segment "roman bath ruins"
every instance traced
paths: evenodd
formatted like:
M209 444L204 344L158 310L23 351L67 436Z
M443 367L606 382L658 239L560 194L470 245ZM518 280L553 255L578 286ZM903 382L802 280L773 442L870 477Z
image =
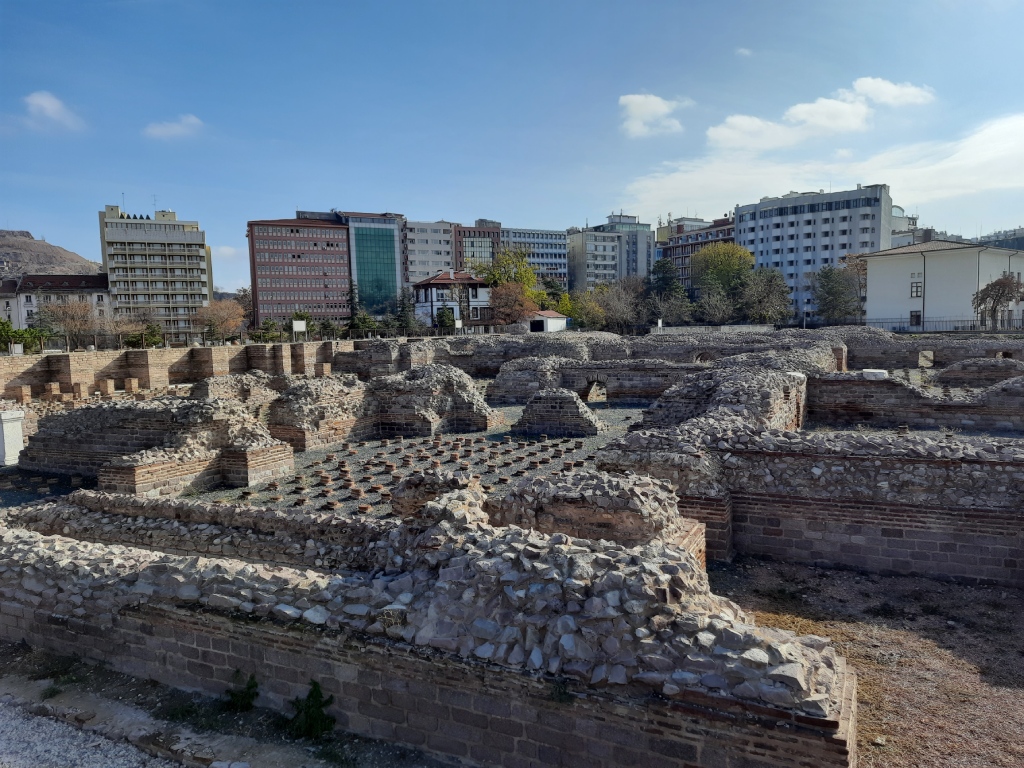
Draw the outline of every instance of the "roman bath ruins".
M340 729L474 766L672 766L785 768L858 765L858 677L830 639L762 624L709 584L708 567L742 556L869 574L899 574L1017 589L1022 584L1021 495L1024 491L1024 341L1005 337L908 337L863 327L817 331L656 335L632 338L603 333L562 333L85 352L0 359L4 461L18 468L1 475L0 560L0 638L85 658L141 678L220 696L238 671L259 678L259 706L283 711L315 681L335 697L330 709Z

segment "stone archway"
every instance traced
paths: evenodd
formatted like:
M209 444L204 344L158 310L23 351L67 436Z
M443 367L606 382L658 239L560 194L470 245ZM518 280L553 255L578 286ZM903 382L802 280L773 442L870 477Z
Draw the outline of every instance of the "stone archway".
M694 360L695 363L709 363L713 362L719 358L715 353L704 351L706 352L700 352L695 355Z

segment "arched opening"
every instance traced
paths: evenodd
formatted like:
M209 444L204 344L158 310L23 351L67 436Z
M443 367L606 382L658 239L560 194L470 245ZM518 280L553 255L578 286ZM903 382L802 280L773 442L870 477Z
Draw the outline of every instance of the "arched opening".
M694 362L699 363L710 363L716 360L717 358L715 354L711 352L700 352L694 357Z
M607 402L607 388L604 382L598 381L587 382L582 399L588 403L603 402Z

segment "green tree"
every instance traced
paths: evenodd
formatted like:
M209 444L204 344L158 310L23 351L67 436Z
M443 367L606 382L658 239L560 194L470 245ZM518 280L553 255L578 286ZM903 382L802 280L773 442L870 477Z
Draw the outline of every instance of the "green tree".
M755 323L768 323L773 324L782 322L793 314L790 290L781 272L776 269L761 268L747 273L740 291L740 303L742 312L748 321Z
M315 332L319 335L321 339L327 339L336 337L339 329L330 319L325 318L317 323L315 323Z
M680 285L678 290L661 295L653 294L647 299L651 325L656 324L657 320L661 319L664 326L680 326L691 322L693 313L693 305Z
M692 279L700 292L704 290L705 286L713 283L721 287L727 297L735 300L746 276L753 268L754 258L750 251L734 243L719 243L710 243L690 257Z
M659 296L663 296L676 293L682 289L682 284L680 280L678 269L670 258L662 258L655 262L648 280L650 292Z
M828 322L841 322L859 317L862 310L859 279L855 270L825 265L812 278L812 297L817 307L817 314Z
M413 292L410 288L403 288L399 295L397 310L397 324L400 329L405 330L416 328L420 325L415 316L415 300Z
M573 309L573 303L569 293L562 293L559 298L554 310L568 317L572 317Z
M163 327L156 323L148 322L142 331L137 333L126 334L122 338L124 345L131 348L147 348L155 346L163 341Z
M364 310L361 310L351 317L348 327L349 330L363 331L378 330L378 322Z
M719 282L711 280L702 284L700 297L696 305L697 314L704 321L716 325L725 324L735 319L736 305Z
M570 293L570 298L572 307L570 316L576 328L591 330L599 330L605 326L605 317L603 308L595 299L593 293L583 290L577 290Z
M533 268L529 263L529 258L532 253L531 249L521 246L502 246L489 262L473 262L468 265L470 270L475 276L484 280L488 286L494 287L510 283L516 283L520 285L527 291L532 291L537 283L537 277Z
M446 306L442 306L435 311L435 321L438 328L446 329L455 327L455 313L454 308Z

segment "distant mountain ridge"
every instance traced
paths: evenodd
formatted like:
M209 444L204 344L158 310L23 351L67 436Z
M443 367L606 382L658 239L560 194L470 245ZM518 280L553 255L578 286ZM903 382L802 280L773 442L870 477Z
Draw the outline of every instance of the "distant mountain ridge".
M100 272L101 264L89 260L75 253L41 240L36 240L30 232L22 230L0 230L0 276L18 276L28 274L73 274L94 275Z

